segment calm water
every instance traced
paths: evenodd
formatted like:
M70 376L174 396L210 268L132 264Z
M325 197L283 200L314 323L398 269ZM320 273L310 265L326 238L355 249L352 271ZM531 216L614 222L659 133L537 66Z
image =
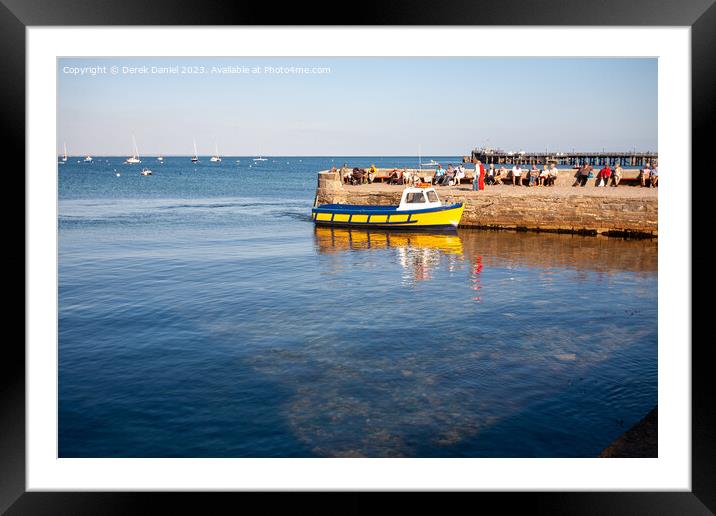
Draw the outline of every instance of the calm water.
M121 165L123 158L97 158L91 166L75 161L59 167L59 450L62 457L299 457L315 456L592 457L652 408L657 402L657 242L525 233L462 231L455 235L412 235L313 228L309 216L318 170L341 165L413 166L416 158L273 158L258 164L244 157L193 166L187 158L145 159L141 166ZM140 167L151 166L154 176L140 177Z

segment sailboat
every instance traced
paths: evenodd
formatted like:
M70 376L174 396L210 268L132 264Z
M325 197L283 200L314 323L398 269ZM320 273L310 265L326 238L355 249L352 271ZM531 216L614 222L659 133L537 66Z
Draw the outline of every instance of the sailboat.
M88 155L84 158L84 162L89 163L93 161L93 158L89 155Z
M252 161L257 161L255 162L262 161L267 161L267 158L264 158L260 156L252 159L254 160Z
M192 163L196 163L199 162L199 157L198 159L196 144L195 140L193 141L194 149L194 155L191 159Z
M219 156L218 149L218 144L215 144L215 153L210 159L211 162L221 162L221 157Z
M60 164L65 164L67 161L68 160L66 143L63 143L63 149L64 153L62 157L58 162Z
M133 148L133 155L125 160L124 164L136 164L141 163L135 137L132 134Z
M164 161L164 157L163 157L160 152L160 155L156 157L157 161L162 162Z

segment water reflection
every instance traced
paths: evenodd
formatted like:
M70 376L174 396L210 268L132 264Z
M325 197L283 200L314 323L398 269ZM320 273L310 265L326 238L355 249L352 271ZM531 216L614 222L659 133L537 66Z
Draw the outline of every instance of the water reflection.
M317 247L320 252L325 253L339 252L348 250L402 248L413 247L437 250L443 253L453 255L463 255L462 241L459 235L452 233L412 233L324 227L317 226L314 234Z
M446 257L448 271L459 269L459 262L463 262L463 244L459 235L447 233L412 233L321 227L315 227L315 245L321 254L331 254L349 251L392 250L396 251L396 260L403 270L402 285L410 285L433 278L433 271L440 267L441 257ZM333 272L338 271L341 265L334 262Z
M447 262L448 270L454 270L457 263L466 260L473 265L473 275L479 275L484 268L493 267L516 268L526 267L543 269L550 275L557 268L567 268L575 270L581 279L585 279L587 273L592 272L609 275L618 272L634 272L649 275L658 271L658 244L656 240L627 240L615 238L563 234L493 231L459 230L457 234L384 232L324 227L316 227L314 235L317 251L323 255L353 251L384 249L395 249L399 250L400 264L407 269L414 268L416 278L429 279L429 271L438 265L437 257L444 256L456 258Z
M482 255L477 255L474 260L474 265L471 276L472 288L476 293L472 299L477 302L481 302L481 298L478 292L482 289L481 282L481 275L483 267Z
M657 252L659 243L655 240L630 240L608 237L601 237L546 233L498 231L481 231L465 229L458 231L467 259L474 264L479 256L480 262L484 267L537 268L549 271L558 268L569 268L584 274L591 272L610 274L621 272L636 272L648 275L656 272L658 264Z

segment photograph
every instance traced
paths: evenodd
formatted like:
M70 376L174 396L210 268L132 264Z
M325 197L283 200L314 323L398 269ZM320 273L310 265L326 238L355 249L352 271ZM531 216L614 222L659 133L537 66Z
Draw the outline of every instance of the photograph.
M318 513L325 493L330 513L367 513L377 493L417 494L423 511L425 495L439 494L438 511L452 512L443 495L463 493L511 512L546 514L713 514L716 509L713 398L706 344L694 324L703 275L694 275L697 209L707 159L716 103L716 0L571 2L510 0L470 2L363 4L348 17L330 11L244 2L182 2L0 0L3 111L8 207L24 197L21 253L7 253L11 265L23 260L24 299L8 307L24 313L24 339L7 338L0 377L0 515L211 513L248 497Z
M69 56L56 56L57 458L538 458L658 458L659 342L659 57L297 56Z

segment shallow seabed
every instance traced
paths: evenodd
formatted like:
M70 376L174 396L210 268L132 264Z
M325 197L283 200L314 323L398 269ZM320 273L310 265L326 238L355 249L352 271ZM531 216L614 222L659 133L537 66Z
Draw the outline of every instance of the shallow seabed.
M305 457L309 456L504 457L592 457L651 409L657 400L657 242L529 233L461 231L454 235L399 234L314 228L310 220L316 171L347 162L352 166L402 166L412 164L411 158L273 158L255 165L248 157L192 165L187 158L165 158L165 165L152 164L153 176L141 177L137 166L120 165L123 158L107 157L90 164L72 163L59 167L59 447L61 457Z

